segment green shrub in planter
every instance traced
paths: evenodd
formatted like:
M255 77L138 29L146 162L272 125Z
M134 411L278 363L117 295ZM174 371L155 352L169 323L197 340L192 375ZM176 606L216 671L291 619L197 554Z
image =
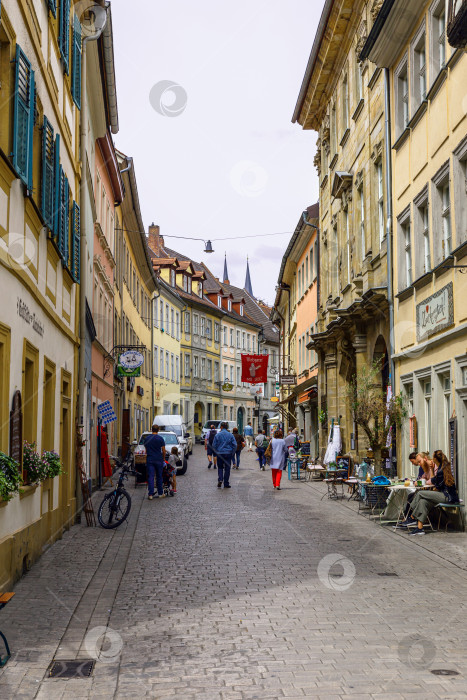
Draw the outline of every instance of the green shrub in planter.
M18 463L12 458L0 451L0 498L8 502L18 491L22 481Z
M25 475L25 479L26 483L31 484L37 483L48 478L48 467L47 463L43 461L38 453L35 451L36 443L29 444L25 440L23 447L23 471Z
M63 471L59 456L56 452L52 451L44 451L42 456L42 460L46 466L47 472L47 478L52 478L63 473Z

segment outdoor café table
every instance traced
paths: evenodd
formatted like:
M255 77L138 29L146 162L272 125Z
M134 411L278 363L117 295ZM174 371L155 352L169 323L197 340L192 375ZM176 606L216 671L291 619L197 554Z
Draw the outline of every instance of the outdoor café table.
M289 457L287 461L288 475L288 479L291 480L292 478L292 474L295 473L296 475L296 479L299 480L300 478L300 471L302 459L301 457Z
M307 479L307 475L312 480L317 477L321 477L322 473L326 471L326 468L321 466L322 465L316 465L310 464L306 466L305 475L305 479Z
M364 508L368 508L370 516L375 514L375 510L383 507L382 505L386 499L386 497L388 486L383 484L377 484L370 482L359 480L359 490L361 490L361 497L359 501L359 512Z
M420 490L430 490L432 486L415 486L412 484L406 487L404 483L388 485L389 495L386 508L380 517L380 521L392 522L396 522L396 526L404 518L404 511L409 494L414 493Z

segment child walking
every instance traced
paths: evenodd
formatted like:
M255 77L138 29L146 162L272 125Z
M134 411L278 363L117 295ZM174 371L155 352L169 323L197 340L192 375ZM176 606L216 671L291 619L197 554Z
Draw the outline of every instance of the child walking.
M171 452L168 459L169 463L173 469L172 479L173 483L173 492L176 493L176 484L177 462L179 459L177 446L173 445L171 449Z

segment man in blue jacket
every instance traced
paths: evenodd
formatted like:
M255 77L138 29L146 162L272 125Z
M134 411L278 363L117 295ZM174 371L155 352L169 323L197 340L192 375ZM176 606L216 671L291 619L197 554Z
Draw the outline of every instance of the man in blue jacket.
M230 488L229 480L230 478L231 463L237 448L237 442L232 434L227 429L227 422L222 422L220 426L221 430L215 437L212 445L214 453L217 455L218 479L218 488L221 488L223 482L224 484L224 488Z

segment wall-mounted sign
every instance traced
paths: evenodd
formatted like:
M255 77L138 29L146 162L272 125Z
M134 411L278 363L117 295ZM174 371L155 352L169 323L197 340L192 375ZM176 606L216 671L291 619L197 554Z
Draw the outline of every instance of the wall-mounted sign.
M434 294L416 306L417 341L424 340L454 323L453 296L453 285L451 281L450 283Z
M31 312L25 302L23 302L18 296L17 301L17 313L28 325L32 325L33 330L37 333L43 338L44 332L44 327L43 322L35 315L37 314Z
M280 375L279 381L281 385L295 385L297 382L297 378L295 374L289 374L285 375Z
M250 395L261 397L264 397L264 384L260 384L258 385L251 385L250 388Z
M277 402L279 401L279 397L275 396L272 396L270 399L271 402Z
M117 367L117 372L118 376L135 377L139 377L141 374L141 367L144 361L144 357L141 352L134 350L129 350L119 355Z
M114 421L117 420L117 417L110 402L111 401L105 401L97 406L98 413L102 423L105 425Z
M233 390L233 384L226 382L223 383L222 388L223 391L228 392Z
M269 355L263 355L241 354L242 365L241 380L243 382L253 384L262 384L267 382L267 375Z

